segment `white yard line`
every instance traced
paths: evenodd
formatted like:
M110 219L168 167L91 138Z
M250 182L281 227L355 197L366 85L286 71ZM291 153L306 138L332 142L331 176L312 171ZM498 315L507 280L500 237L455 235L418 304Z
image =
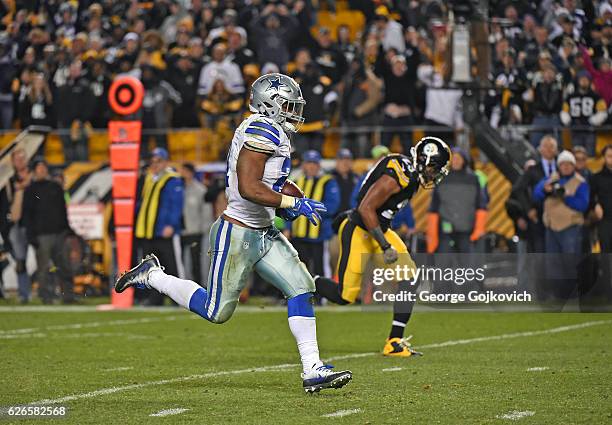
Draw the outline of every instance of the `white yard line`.
M190 409L184 408L176 408L172 409L162 410L161 411L148 415L151 417L161 417L175 415L183 413L189 410Z
M398 367L393 367L389 368L385 368L380 371L384 372L393 372L400 371L404 368Z
M528 372L535 372L544 371L549 369L549 367L532 367L527 369Z
M192 317L187 315L172 315L174 316L162 317L150 317L134 319L122 319L107 321L99 321L79 323L75 323L63 325L53 325L36 328L24 328L5 330L0 330L0 336L5 335L36 333L42 331L67 330L99 327L106 326L116 326L149 323L161 321L173 321L178 319Z
M18 339L41 338L62 338L75 339L84 338L125 337L128 339L138 339L142 340L155 339L152 336L121 332L100 332L94 333L88 332L90 333L72 333L68 334L50 333L28 333L0 335L0 340L5 339Z
M302 365L294 364L281 364L256 368L252 368L224 371L219 371L154 381L149 381L137 384L105 388L85 393L70 395L54 399L48 399L40 400L29 403L29 405L46 405L63 403L81 399L87 399L109 394L148 387L202 379L215 378L220 376L237 375L248 373L278 371L286 369L296 368ZM552 334L606 324L612 323L612 319L605 321L593 321L547 329L536 331L523 332L490 336L459 340L453 340L440 343L421 346L418 348L436 348L464 344L483 342L493 340L524 337L536 335L548 334ZM335 360L357 358L375 355L376 352L358 353L329 358L328 360Z
M536 412L532 411L519 411L515 410L510 412L496 416L496 418L509 420L516 421L526 417L534 416Z
M562 326L554 328L534 331L529 331L482 337L450 341L419 346L420 349L437 348L481 342L487 341L509 339L542 335L559 333L574 330L595 326L612 323L612 320L602 320L600 321L591 321L573 325Z
M322 415L321 417L330 418L342 417L354 414L360 413L361 409L357 408L359 409L354 409L342 410L335 412L327 414Z
M104 369L103 372L112 372L125 371L134 369L134 367L115 367L117 368Z
M221 376L236 375L257 372L265 372L274 371L298 367L298 364L282 364L272 366L225 371L212 372L155 381L151 381L142 383L123 386L106 388L86 393L71 395L55 399L47 399L29 403L31 405L45 405L62 403L82 399L92 398L104 395L147 387L176 383L195 380L213 378Z

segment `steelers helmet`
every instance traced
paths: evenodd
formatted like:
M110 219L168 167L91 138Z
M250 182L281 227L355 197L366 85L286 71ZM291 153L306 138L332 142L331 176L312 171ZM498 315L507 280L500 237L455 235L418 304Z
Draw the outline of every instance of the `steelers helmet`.
M449 172L451 152L447 144L439 138L430 136L426 136L419 141L415 146L411 148L411 154L414 168L418 173L420 184L427 189L432 189L440 183Z
M304 122L303 109L306 102L303 97L298 83L292 78L286 75L278 73L272 73L261 76L252 84L249 107L250 111L254 113L258 113L266 116L280 124L286 131L293 132L297 132L299 128Z

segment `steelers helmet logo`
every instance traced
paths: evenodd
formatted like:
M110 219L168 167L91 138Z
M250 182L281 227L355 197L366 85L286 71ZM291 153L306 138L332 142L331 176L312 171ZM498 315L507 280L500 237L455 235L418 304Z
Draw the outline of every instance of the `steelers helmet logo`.
M428 157L433 156L438 154L439 152L437 145L433 143L429 143L425 145L423 149L424 154L428 156Z

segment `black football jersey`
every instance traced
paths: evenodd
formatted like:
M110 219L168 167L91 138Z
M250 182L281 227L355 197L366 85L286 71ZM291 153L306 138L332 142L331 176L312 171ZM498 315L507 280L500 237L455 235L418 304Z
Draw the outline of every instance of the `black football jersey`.
M577 91L567 97L566 102L564 106L564 110L569 113L574 124L585 125L589 126L589 118L596 114L597 112L604 111L606 107L605 103L594 91L590 90L586 93L581 93Z
M395 214L406 205L417 191L419 187L419 182L418 175L407 156L399 154L391 154L380 159L367 174L359 190L357 198L357 205L359 205L372 185L383 175L387 175L391 177L398 183L401 188L400 192L393 195L377 210L378 217L381 227L384 231L389 228ZM365 229L367 229L357 209L352 213L351 218L356 224Z

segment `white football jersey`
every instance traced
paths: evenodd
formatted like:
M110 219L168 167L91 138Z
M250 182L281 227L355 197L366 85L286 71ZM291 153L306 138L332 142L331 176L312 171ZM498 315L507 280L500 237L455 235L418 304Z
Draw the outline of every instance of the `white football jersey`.
M291 166L290 154L291 150L290 140L280 125L265 116L258 114L253 114L244 121L236 130L233 137L227 159L226 193L228 200L228 205L224 214L241 222L251 227L262 228L272 225L275 214L275 208L257 204L245 199L240 195L238 187L238 178L236 170L239 153L243 148L270 155L266 163L262 181L275 191L280 192L290 172Z

